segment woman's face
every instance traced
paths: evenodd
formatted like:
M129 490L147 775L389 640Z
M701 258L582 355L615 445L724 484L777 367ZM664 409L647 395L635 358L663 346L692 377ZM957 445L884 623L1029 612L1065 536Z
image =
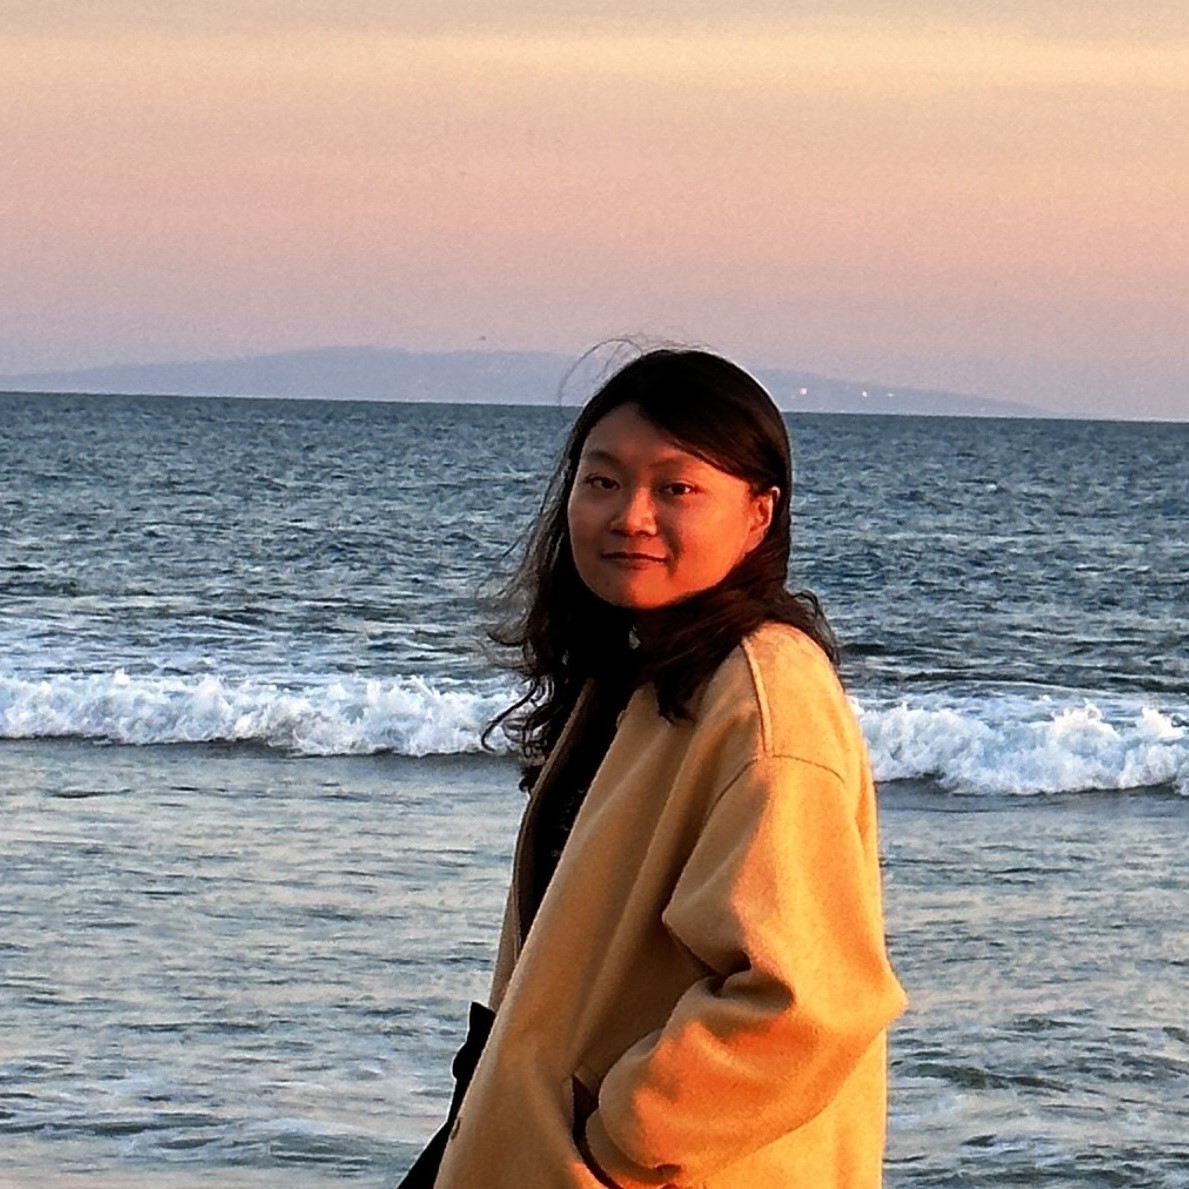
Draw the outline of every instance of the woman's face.
M762 540L772 520L776 489L756 495L747 482L682 449L643 417L635 404L617 406L593 426L584 443L567 511L573 558L580 578L595 595L613 605L642 612L666 607L716 585Z

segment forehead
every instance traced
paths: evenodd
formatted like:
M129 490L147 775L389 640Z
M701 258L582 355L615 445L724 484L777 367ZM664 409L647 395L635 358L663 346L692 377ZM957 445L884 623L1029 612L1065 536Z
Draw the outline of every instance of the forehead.
M684 448L642 415L634 404L625 404L610 411L591 428L582 445L581 454L582 461L659 466L669 464L695 465L718 469L700 456Z

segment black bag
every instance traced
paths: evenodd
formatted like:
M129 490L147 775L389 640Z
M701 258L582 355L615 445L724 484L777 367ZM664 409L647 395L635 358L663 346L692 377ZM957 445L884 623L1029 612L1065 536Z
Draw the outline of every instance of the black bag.
M465 1041L454 1057L452 1068L455 1085L446 1121L430 1140L396 1189L433 1189L446 1144L495 1019L495 1014L483 1004L471 1003L469 1011L468 1031Z

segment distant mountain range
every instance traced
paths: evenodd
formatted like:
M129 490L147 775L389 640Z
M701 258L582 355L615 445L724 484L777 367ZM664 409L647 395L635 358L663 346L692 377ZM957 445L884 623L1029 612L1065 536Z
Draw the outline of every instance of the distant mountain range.
M331 347L208 361L112 365L81 370L0 375L0 391L11 392L310 398L454 403L555 404L565 384L567 404L576 404L591 385L580 383L581 374L566 382L574 361L564 356L539 352L465 351L422 353L389 348ZM790 370L765 370L756 372L780 407L789 411L1011 417L1052 416L1027 405L983 397L836 379Z

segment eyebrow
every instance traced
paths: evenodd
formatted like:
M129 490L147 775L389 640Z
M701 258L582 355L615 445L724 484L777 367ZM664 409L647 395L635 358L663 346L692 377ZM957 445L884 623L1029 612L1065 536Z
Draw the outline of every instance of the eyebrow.
M620 457L609 451L597 448L588 450L584 448L579 457L579 461L606 463L618 465L622 463ZM688 451L676 449L673 452L659 456L656 460L658 466L676 462L700 461L697 456Z

